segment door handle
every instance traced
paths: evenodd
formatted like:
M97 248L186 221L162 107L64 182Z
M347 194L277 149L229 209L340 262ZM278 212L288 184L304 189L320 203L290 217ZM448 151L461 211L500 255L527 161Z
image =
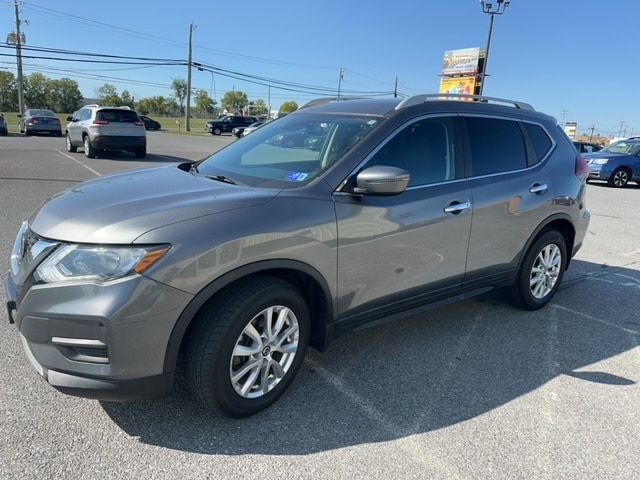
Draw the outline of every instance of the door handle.
M544 193L548 190L548 186L545 184L538 183L534 183L529 189L530 193L536 194L540 194Z
M448 206L444 208L444 212L448 214L453 214L455 215L460 213L471 208L471 204L469 201L459 202L455 201Z

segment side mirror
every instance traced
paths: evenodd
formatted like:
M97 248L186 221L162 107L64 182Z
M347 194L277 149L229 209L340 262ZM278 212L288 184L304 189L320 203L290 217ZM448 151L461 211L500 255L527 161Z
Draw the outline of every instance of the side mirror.
M410 175L407 171L396 167L384 166L373 166L362 171L357 175L356 182L356 188L354 188L354 193L373 195L396 195L405 191L409 183Z
M67 116L66 119L67 121L71 122L73 121L73 117L69 116Z

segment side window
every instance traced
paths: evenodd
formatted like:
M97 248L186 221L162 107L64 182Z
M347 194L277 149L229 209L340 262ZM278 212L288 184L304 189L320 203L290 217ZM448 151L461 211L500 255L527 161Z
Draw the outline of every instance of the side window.
M465 117L468 134L471 154L472 168L472 176L478 176L521 169L527 167L525 143L519 124L515 121L483 117Z
M529 164L532 165L542 160L548 153L552 146L552 141L542 127L538 125L527 123L522 123L535 153L536 158L530 160ZM590 145L581 144L580 150L590 151Z
M595 151L595 149L593 145L585 144L583 146L583 151L586 153L591 153Z
M80 119L81 121L88 120L91 118L91 110L89 109L82 109L81 112Z
M427 185L444 181L455 179L455 158L454 137L455 126L452 118L431 118L418 121L406 127L385 144L370 160L366 166L383 165L401 168L409 172L410 176L409 186Z

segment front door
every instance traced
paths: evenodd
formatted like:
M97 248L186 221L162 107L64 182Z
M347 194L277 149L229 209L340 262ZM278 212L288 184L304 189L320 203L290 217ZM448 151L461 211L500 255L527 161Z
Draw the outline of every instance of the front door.
M357 195L343 192L334 194L338 226L338 313L346 322L361 323L395 307L402 308L458 290L461 286L464 274L471 224L471 193L461 175L459 138L456 117L427 117L412 121L397 131L358 171L374 165L398 166L410 173L409 187L404 193L392 196Z

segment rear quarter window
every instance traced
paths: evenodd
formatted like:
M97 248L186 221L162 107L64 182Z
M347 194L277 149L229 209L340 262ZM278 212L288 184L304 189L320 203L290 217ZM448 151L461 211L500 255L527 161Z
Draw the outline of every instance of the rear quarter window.
M529 164L532 165L541 161L551 149L553 144L551 140L543 128L538 125L527 123L523 123L523 125L535 154L535 159L530 159Z

